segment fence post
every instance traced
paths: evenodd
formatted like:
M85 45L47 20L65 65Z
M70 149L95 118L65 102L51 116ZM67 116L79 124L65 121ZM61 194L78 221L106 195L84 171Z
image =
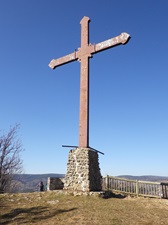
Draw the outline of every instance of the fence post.
M136 194L138 198L139 192L139 182L140 181L136 180Z
M109 175L107 175L106 178L106 187L108 191L109 189Z

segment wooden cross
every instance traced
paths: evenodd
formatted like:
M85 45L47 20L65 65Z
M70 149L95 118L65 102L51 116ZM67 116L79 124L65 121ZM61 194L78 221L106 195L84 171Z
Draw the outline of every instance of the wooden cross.
M49 67L53 69L64 64L77 60L81 63L80 68L80 105L79 126L79 148L83 147L85 148L89 147L89 58L93 56L92 55L96 53L115 46L120 44L124 44L129 40L130 36L130 35L126 33L122 33L118 36L107 40L97 44L89 44L89 23L90 19L88 17L84 16L80 22L81 26L81 47L76 51L63 57L57 59L53 59L49 64Z

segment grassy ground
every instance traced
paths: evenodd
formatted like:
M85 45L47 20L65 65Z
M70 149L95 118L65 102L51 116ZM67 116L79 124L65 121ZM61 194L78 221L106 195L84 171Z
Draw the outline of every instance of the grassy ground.
M0 225L17 224L23 225L24 224L32 225L30 224L41 225L105 225L149 225L168 225L168 200L147 198L133 198L129 197L123 198L114 198L104 199L99 197L89 196L74 196L66 195L55 192L45 192L40 193L36 192L37 193L13 194L8 194L0 195Z

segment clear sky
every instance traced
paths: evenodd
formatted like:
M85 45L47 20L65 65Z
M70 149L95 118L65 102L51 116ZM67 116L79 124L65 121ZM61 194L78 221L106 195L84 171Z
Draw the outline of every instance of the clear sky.
M90 62L90 146L106 154L98 156L102 175L121 175L125 174L134 175L155 175L168 176L167 162L168 156L168 50L168 0L148 0L119 0L84 0L43 0L39 1L29 0L0 0L0 129L6 131L17 123L21 124L19 135L25 150L22 154L25 173L65 173L69 149L62 148L62 145L78 145L79 97L80 63L75 61L52 70L47 66L53 58L58 58L71 53L80 46L80 21L85 15L91 19L90 26L90 44L98 43L119 35L123 32L131 34L131 39L127 44L115 47L94 55Z

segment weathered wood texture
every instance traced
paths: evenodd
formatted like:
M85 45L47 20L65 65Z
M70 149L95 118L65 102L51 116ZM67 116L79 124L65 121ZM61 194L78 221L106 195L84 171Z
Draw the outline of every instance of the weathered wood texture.
M107 176L102 178L102 184L103 190L109 190L116 191L122 193L134 195L139 196L143 196L161 198L168 198L168 183L152 182L147 181L131 180L126 179L122 178L119 178L111 176Z

